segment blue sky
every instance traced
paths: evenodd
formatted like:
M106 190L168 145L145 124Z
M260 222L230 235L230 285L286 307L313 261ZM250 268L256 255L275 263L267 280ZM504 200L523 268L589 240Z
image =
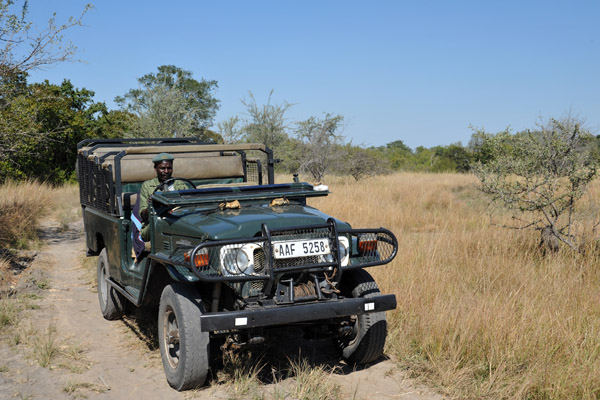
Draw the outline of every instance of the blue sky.
M356 144L375 146L402 139L409 147L444 145L461 141L466 145L471 135L470 125L497 132L509 126L516 130L534 127L539 117L559 116L570 110L582 117L596 134L600 134L600 1L171 1L132 1L98 0L84 19L85 26L74 29L64 36L79 48L77 57L86 63L65 63L31 74L31 82L47 79L56 84L68 77L76 86L96 91L95 99L115 109L114 98L137 86L137 78L167 63L191 71L194 77L218 81L217 98L221 101L217 122L244 112L241 100L252 91L259 103L264 103L273 88L273 103L294 103L288 114L290 123L328 112L345 116L344 135ZM53 11L59 22L80 13L87 1L73 0L51 1L29 0L30 19L42 28Z

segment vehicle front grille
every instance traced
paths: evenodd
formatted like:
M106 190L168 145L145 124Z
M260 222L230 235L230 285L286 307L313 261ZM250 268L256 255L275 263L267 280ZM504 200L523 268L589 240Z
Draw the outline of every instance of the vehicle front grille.
M274 266L275 270L279 269L284 268L307 265L318 264L328 262L327 259L332 260L332 256L310 256L304 257L293 258L274 260Z
M320 264L330 262L334 258L331 255L327 256L313 256L282 259L274 259L274 270L283 269L291 267L298 267L300 266ZM265 255L263 249L256 249L254 252L254 271L261 274L265 267Z
M299 228L288 230L275 230L271 232L271 238L272 242L314 239L325 239L329 240L329 245L331 250L331 254L325 255L316 255L303 257L274 259L274 272L306 266L320 266L327 267L337 264L337 238L334 238L332 225L315 227Z
M254 261L254 271L257 273L263 273L263 272L265 268L265 254L263 250L261 249L257 249L253 251Z
M271 232L272 241L296 240L315 239L327 238L331 237L330 231L329 227L321 227L317 228L302 228L291 230L279 230Z

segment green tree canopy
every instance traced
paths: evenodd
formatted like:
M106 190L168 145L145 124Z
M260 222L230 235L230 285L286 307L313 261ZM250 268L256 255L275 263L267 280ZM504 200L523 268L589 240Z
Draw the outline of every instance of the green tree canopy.
M64 80L61 85L55 85L48 82L29 84L19 82L19 87L4 108L0 109L0 146L4 149L0 154L0 181L10 178L36 178L55 183L60 183L73 177L76 155L76 144L81 140L92 137L120 137L121 119L113 112L109 112L104 103L93 102L94 93L88 89L76 89L69 80Z
M216 80L194 79L191 72L172 65L165 65L158 67L158 73L149 73L138 79L139 88L130 90L123 96L119 96L114 99L122 110L131 114L129 137L183 137L196 136L210 140L212 135L204 135L212 124L219 106L219 101L215 98L213 93L218 86Z

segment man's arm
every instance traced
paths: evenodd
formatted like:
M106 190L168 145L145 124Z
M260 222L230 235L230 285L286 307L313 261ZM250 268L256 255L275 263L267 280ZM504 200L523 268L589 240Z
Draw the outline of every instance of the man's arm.
M150 181L145 181L142 185L140 191L140 216L144 222L148 222L148 205L149 199L151 195L150 188Z

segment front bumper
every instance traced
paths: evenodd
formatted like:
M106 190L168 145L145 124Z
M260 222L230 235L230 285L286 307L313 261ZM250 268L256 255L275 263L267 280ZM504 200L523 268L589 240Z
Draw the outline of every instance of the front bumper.
M152 254L149 257L163 264L175 266L174 270L170 270L173 278L181 281L232 282L261 281L273 283L275 275L287 273L331 271L335 269L345 271L387 264L393 260L398 250L398 242L393 233L386 229L337 229L336 221L331 217L326 224L269 229L266 224L262 224L262 235L244 238L230 239L211 241L207 240L195 246L177 246L168 254L164 252ZM291 240L328 239L331 252L326 256L306 256L276 259L274 255L274 243ZM224 273L222 266L226 257L221 253L223 248L236 249L245 244L253 244L258 247L253 253L253 267L249 273L243 272L232 274ZM346 264L341 263L344 257L339 254L339 236L345 236L349 241L349 259ZM360 238L365 238L367 246L361 248L359 244ZM201 265L193 266L198 255L203 261ZM235 260L230 259L229 263L234 264Z
M223 331L237 329L245 329L325 320L373 312L381 312L396 308L396 295L381 295L367 298L351 298L323 301L312 303L285 305L278 305L238 311L209 313L201 316L201 330L206 332L215 331Z

